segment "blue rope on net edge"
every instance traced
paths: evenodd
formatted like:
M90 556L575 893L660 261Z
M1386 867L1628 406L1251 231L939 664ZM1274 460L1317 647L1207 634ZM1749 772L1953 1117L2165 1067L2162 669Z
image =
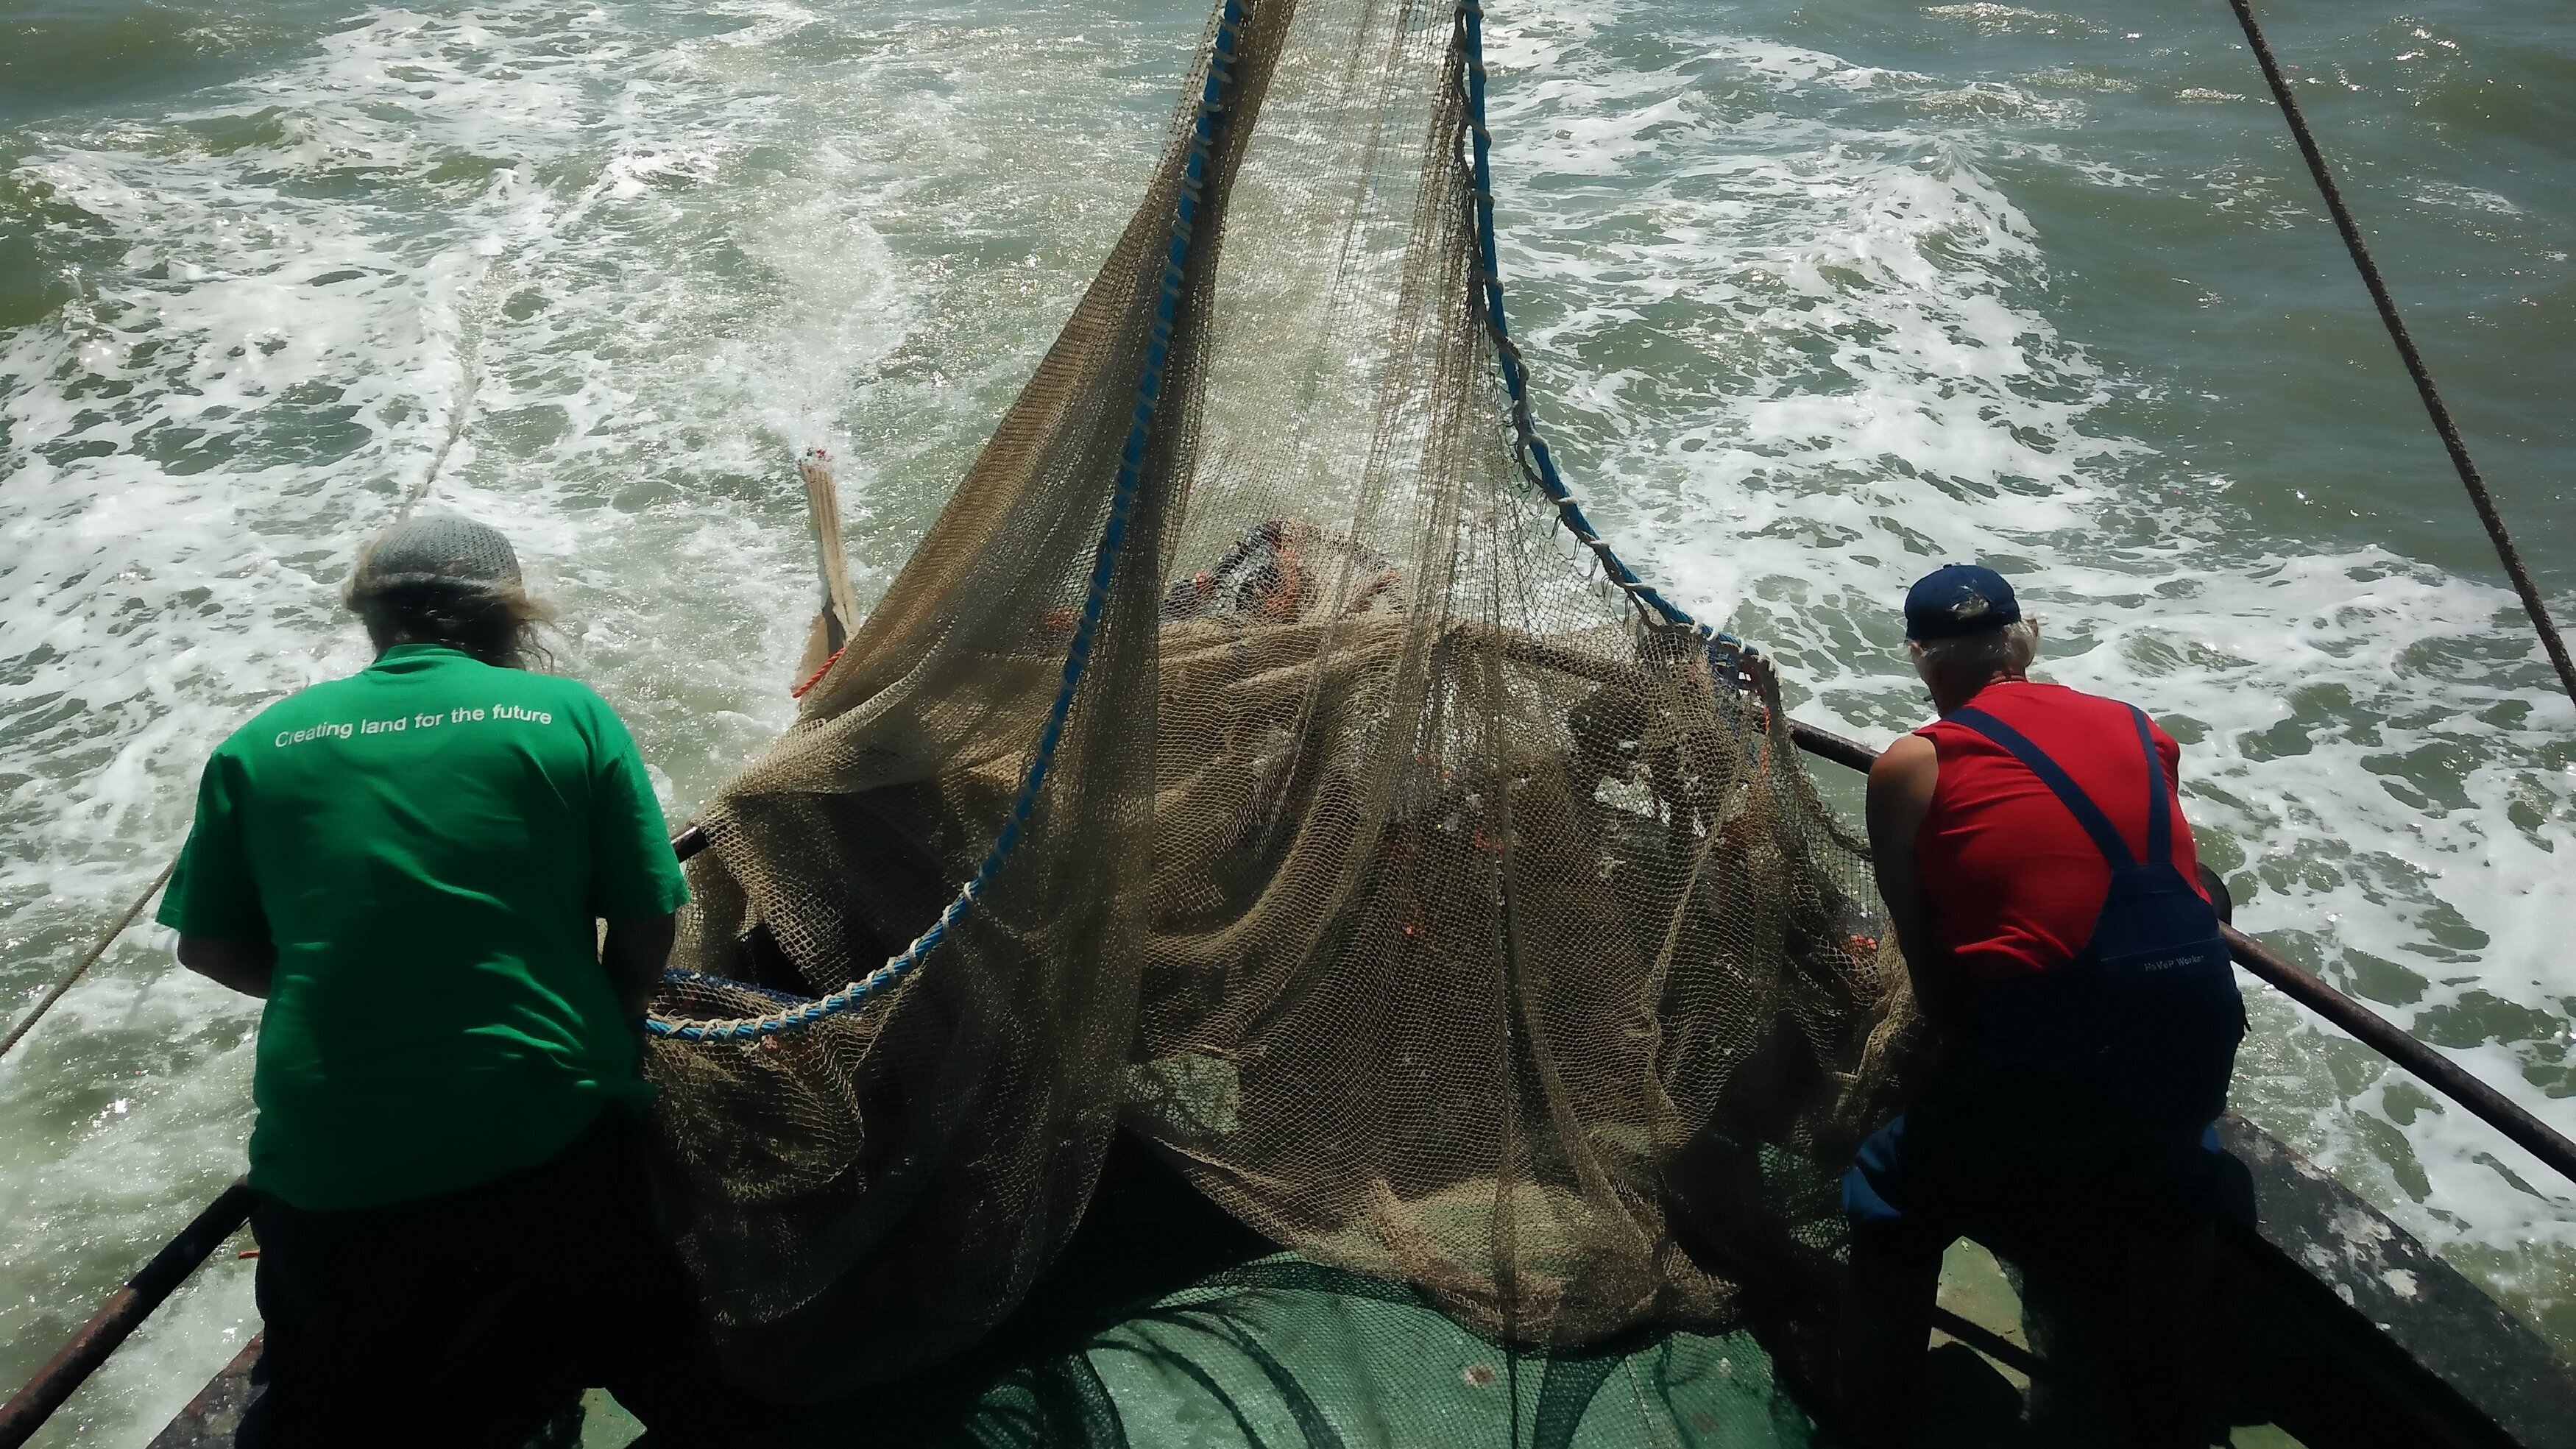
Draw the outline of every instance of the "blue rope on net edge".
M1639 577L1595 529L1563 481L1548 446L1535 429L1529 402L1527 366L1508 330L1499 266L1486 105L1487 74L1482 51L1483 10L1479 0L1462 0L1457 9L1456 40L1463 63L1472 151L1473 190L1482 285L1477 304L1495 347L1509 397L1520 466L1556 510L1559 522L1597 559L1608 582L1622 591L1642 617L1689 631L1710 643L1742 648L1741 640L1699 622Z
M909 975L937 946L980 897L1012 853L1034 811L1090 656L1140 481L1151 425L1156 413L1224 88L1231 71L1242 13L1242 0L1226 0L1214 40L1187 156L1137 398L1113 491L1109 514L1096 549L1084 604L1038 745L1004 825L984 859L932 925L882 967L828 995L762 1016L710 1021L647 1020L652 1035L695 1041L743 1040L771 1036L860 1007Z

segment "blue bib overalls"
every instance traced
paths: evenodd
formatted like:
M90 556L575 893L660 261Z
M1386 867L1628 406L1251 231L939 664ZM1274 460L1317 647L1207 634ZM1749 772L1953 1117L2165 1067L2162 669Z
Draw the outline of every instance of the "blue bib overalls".
M2216 914L2170 861L2174 809L2144 713L2132 710L2150 784L2145 858L2134 857L2109 817L2059 765L2017 730L1971 706L1947 716L2014 754L2073 812L2110 866L2110 886L2086 947L2068 965L2031 977L1975 984L1965 996L1945 1057L1904 1113L1865 1142L1843 1182L1843 1203L1855 1235L1897 1252L1935 1254L1962 1234L2004 1249L2037 1235L2091 1227L2180 1235L2205 1224L2216 1203L2214 1120L2221 1114L2245 1018Z

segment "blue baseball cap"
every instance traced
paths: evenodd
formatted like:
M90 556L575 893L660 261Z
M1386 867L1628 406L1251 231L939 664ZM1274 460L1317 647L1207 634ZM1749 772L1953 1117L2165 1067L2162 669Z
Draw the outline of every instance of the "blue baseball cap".
M1908 591L1903 607L1907 638L1924 642L1965 636L2015 623L2022 618L2013 590L2000 574L1981 565L1949 563L1916 581Z

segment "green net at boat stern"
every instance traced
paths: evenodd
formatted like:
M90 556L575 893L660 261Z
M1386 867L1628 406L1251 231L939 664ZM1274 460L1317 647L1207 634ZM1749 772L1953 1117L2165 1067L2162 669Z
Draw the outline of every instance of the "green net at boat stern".
M1216 1274L1095 1335L1078 1350L1013 1370L933 1443L961 1449L1105 1449L1109 1446L1241 1446L1245 1449L1335 1449L1472 1442L1525 1444L1537 1449L1646 1449L1652 1446L1805 1446L1811 1424L1774 1380L1768 1356L1748 1331L1713 1337L1679 1331L1580 1351L1516 1352L1469 1333L1407 1289L1282 1253Z

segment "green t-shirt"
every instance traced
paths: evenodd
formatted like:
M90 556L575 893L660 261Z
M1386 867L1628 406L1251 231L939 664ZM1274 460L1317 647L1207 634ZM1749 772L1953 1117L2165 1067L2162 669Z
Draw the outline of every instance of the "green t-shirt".
M251 1184L303 1209L325 1211L401 1202L471 1186L547 1160L583 1133L607 1106L648 1101L633 1036L598 957L595 918L645 918L676 911L687 895L647 773L621 720L593 691L575 681L488 665L443 645L402 645L356 676L311 687L272 706L218 747L202 775L195 823L157 918L188 936L272 938L279 952L257 1044L254 1093L259 1116L249 1147Z

